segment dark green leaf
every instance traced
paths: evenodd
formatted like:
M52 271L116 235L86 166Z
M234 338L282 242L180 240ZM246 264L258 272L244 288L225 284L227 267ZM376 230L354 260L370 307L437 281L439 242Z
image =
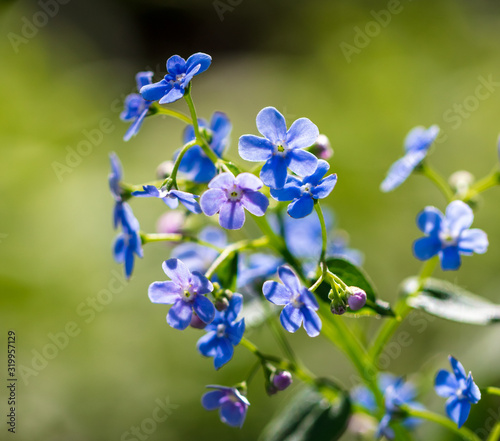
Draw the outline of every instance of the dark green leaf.
M458 286L446 281L431 278L427 279L423 286L417 294L411 295L418 287L418 277L413 277L403 281L403 293L407 295L407 304L414 308L421 309L432 315L449 320L464 323L480 325L486 325L500 321L500 305L496 305L485 299L473 294Z
M330 399L326 398L315 389L307 388L296 394L284 409L267 426L259 439L261 441L334 441L339 439L345 431L351 414L351 405L348 395L340 391L335 394L334 390Z
M226 167L232 172L235 176L241 173L240 169L233 163L229 162L225 162Z
M237 278L238 262L239 255L236 251L230 259L226 259L218 268L216 272L217 277L218 281L222 288L227 289L234 292L236 289Z
M376 298L376 292L370 279L362 269L357 267L350 262L346 260L338 258L331 258L327 260L327 265L330 271L336 275L341 279L349 286L356 286L364 290L367 295L367 302L365 306L354 313L347 313L359 316L375 315L390 316L395 316L389 304ZM329 284L323 283L316 291L320 298L329 303L328 295L330 288Z

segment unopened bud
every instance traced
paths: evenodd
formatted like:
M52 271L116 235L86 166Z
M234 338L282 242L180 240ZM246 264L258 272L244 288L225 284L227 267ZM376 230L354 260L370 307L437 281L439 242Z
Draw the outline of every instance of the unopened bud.
M159 164L156 170L156 174L158 179L162 180L165 179L170 176L173 170L174 165L173 161L169 160L163 162Z
M475 178L470 172L466 171L457 171L451 175L448 182L454 191L457 196L461 198L466 195L470 187L474 182Z
M335 305L333 301L331 304L331 312L336 315L343 315L346 311L346 307L345 305L340 303L336 304Z
M287 371L277 371L272 377L272 384L277 390L278 391L282 391L289 387L292 383L293 381L291 373Z
M351 310L356 311L362 308L366 303L367 297L365 291L360 288L355 286L352 286L347 289L346 293L348 297L347 301Z
M169 211L164 214L158 219L156 227L157 232L163 234L178 234L182 232L182 228L185 222L185 216L182 212L178 211Z
M327 136L323 134L320 134L317 139L315 143L311 148L311 152L321 159L327 160L331 158L334 153L329 140Z
M193 313L191 319L190 326L193 328L200 329L204 329L207 325L206 323L202 321L196 313Z
M229 300L225 297L221 297L216 300L214 306L215 304L215 308L219 311L223 311L227 309L229 305Z

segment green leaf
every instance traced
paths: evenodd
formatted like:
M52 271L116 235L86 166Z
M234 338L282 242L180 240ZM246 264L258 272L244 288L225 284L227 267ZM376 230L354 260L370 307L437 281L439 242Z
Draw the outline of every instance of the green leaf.
M333 391L330 399L325 398L321 393L314 389L306 388L297 393L280 413L268 424L258 441L334 441L339 439L345 431L351 414L351 404L348 395L341 391L337 393Z
M237 279L238 261L239 255L236 251L231 258L224 261L218 268L216 272L217 277L220 284L222 288L227 289L233 292L236 290Z
M225 162L226 167L236 176L241 173L241 171L238 166L231 162Z
M452 321L470 324L481 325L486 325L500 321L500 305L497 305L483 298L473 294L462 288L446 281L431 278L427 279L418 293L414 295L408 295L418 289L419 281L417 277L412 277L403 281L403 294L408 296L406 300L407 304L412 308L421 309L432 315Z
M354 313L346 313L350 315L362 316L377 315L394 317L395 315L388 303L377 299L376 292L370 279L362 269L357 267L350 262L340 258L331 258L327 260L327 265L330 271L336 275L341 279L349 286L356 286L364 290L367 296L367 301L365 306ZM329 303L328 294L331 287L326 283L322 283L316 292L323 300Z

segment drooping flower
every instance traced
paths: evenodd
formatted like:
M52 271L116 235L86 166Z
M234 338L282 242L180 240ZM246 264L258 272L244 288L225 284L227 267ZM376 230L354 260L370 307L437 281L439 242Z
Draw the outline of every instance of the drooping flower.
M454 421L459 428L465 423L469 415L472 404L476 404L481 398L481 394L478 386L474 383L471 372L467 375L461 363L453 357L449 355L449 359L452 369L452 373L445 370L440 370L437 375L435 381L435 390L438 395L448 399L446 402L446 411L450 419Z
M314 200L326 198L331 192L337 183L337 175L333 174L323 179L330 166L325 160L319 160L317 167L313 174L301 179L289 174L285 186L281 189L271 189L270 193L272 197L279 201L294 201L288 205L287 213L292 217L297 219L308 216L313 210L314 204Z
M184 242L179 245L172 250L171 257L178 258L192 271L197 271L204 273L210 266L220 253L215 249L198 243ZM199 239L220 248L224 248L227 243L227 237L224 231L216 227L208 226L201 231L198 235Z
M208 185L209 189L202 196L200 202L203 212L208 216L212 216L219 212L219 223L223 228L230 229L240 229L243 225L245 221L245 214L244 209L257 216L263 216L267 209L269 202L266 196L259 192L263 185L260 179L249 173L241 173L235 178L232 173L226 172L215 177Z
M211 63L211 57L203 53L195 53L185 60L176 54L168 59L166 65L168 74L159 82L143 86L140 90L141 95L145 100L154 101L159 101L159 104L163 104L175 102L184 96L186 89L193 77L207 70Z
M183 330L189 326L194 311L203 322L208 324L214 319L215 313L215 308L213 304L205 295L213 291L213 285L207 278L197 271L191 272L183 262L177 259L173 258L163 262L162 267L165 273L171 280L162 282L154 282L149 287L148 293L150 300L154 303L172 304L167 316L167 323L172 327L181 330Z
M208 325L204 329L209 332L198 340L197 347L200 353L205 356L214 358L214 368L218 369L228 362L232 358L235 346L239 344L243 336L245 325L244 319L236 321L237 317L241 310L243 303L243 295L234 293L229 302L227 309L220 311L216 311L214 320Z
M134 254L141 258L143 257L142 243L140 235L140 228L138 220L135 217L129 205L125 202L121 202L116 205L120 208L115 211L115 216L118 216L118 222L122 227L122 232L116 238L113 247L113 252L114 260L120 264L124 264L125 274L127 278L130 278L134 265Z
M173 190L159 189L153 185L143 185L143 191L136 191L132 193L133 196L138 197L154 197L162 199L169 208L175 209L179 206L179 201L190 211L196 214L201 213L201 209L197 200L198 196L179 190Z
M215 390L205 393L202 398L202 404L205 409L210 411L211 410L219 409L219 416L222 422L233 427L242 427L246 416L247 409L250 404L247 398L236 388L234 388L216 385L210 385L206 388L216 389Z
M123 201L123 197L120 185L123 175L122 165L116 153L112 152L109 155L111 166L111 172L108 176L109 187L112 195L115 201L115 205L113 211L113 225L115 229L120 225L123 219L127 220L126 219L125 205L129 205Z
M415 256L420 260L427 260L439 254L442 270L457 270L461 264L461 255L483 254L487 251L488 241L486 233L479 229L470 229L474 216L472 209L464 202L457 200L449 204L444 215L435 207L428 206L417 216L417 226L428 236L415 240L413 248Z
M290 267L283 265L278 270L278 275L283 284L273 281L266 281L263 286L263 293L267 300L277 305L285 305L280 315L280 320L282 325L287 331L292 333L297 331L302 324L308 335L312 337L319 335L322 325L320 318L316 312L319 306L315 297L309 290L301 285L297 276Z
M419 402L414 401L416 396L416 391L413 384L391 374L383 373L378 377L378 387L380 391L384 393L385 414L380 421L376 433L377 439L384 436L388 439L394 439L395 435L393 430L390 426L391 421L395 420L400 418L399 409L400 405L406 405L418 409L424 408ZM351 396L354 402L370 413L375 414L377 410L377 404L374 395L365 385L355 387L351 392ZM409 430L413 430L421 421L419 418L410 417L402 419L401 424Z
M242 135L239 140L239 154L243 159L254 162L266 161L261 170L260 176L265 185L271 188L279 189L284 187L287 177L287 167L299 176L307 176L312 174L316 168L318 160L313 154L302 149L312 146L317 140L319 133L317 126L306 118L301 118L295 121L287 131L285 117L273 107L266 107L260 111L256 118L257 128L264 138L251 135Z
M380 187L381 191L386 192L392 191L403 183L410 175L417 166L423 161L430 147L437 137L440 129L436 124L427 129L421 126L417 126L409 132L404 141L405 155L394 163L390 168L385 178Z
M211 159L207 157L200 146L196 145L188 150L183 157L178 170L185 175L187 179L197 183L205 183L210 181L216 175L217 170ZM203 118L198 120L200 131L205 134L209 146L218 157L222 157L223 153L227 146L229 141L229 137L232 127L231 123L226 115L221 112L214 112L209 125ZM183 142L185 144L196 139L193 126L189 125L184 129Z
M138 93L132 93L126 97L123 110L120 115L121 120L132 123L123 137L124 141L128 141L133 136L137 134L151 106L152 102L145 99ZM146 72L140 72L136 74L136 78L137 90L140 91L143 86L150 85L152 82L153 72L148 71Z

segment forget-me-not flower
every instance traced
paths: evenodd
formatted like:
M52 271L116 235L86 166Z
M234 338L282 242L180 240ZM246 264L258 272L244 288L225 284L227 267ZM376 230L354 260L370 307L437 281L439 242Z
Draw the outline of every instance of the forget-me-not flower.
M166 64L168 74L159 82L143 86L140 90L141 95L145 100L152 101L159 101L159 104L173 103L183 97L188 86L193 77L207 70L211 63L211 57L203 53L195 53L186 60L176 54L168 59Z
M252 135L242 135L239 140L239 154L243 159L254 162L265 161L260 173L260 177L266 186L277 189L284 187L287 179L287 167L299 176L309 176L315 171L318 161L315 155L303 149L312 146L316 141L319 135L319 131L316 125L306 118L301 118L295 121L287 131L286 120L281 113L273 107L266 107L260 111L256 118L257 128L264 138Z
M213 285L207 278L197 271L191 272L183 262L177 259L173 258L163 262L162 267L165 273L171 280L167 281L152 283L149 287L148 293L150 300L154 303L172 304L167 316L167 321L170 326L177 329L182 330L186 329L189 325L194 311L197 315L204 323L209 324L214 319L215 313L215 308L213 304L205 295L213 291Z
M452 369L452 373L445 370L440 370L437 375L435 381L435 391L440 396L448 399L446 403L446 411L450 419L454 421L459 428L465 423L469 415L472 404L476 404L481 398L481 394L478 386L474 383L471 372L467 375L461 363L453 357L449 355L449 359Z
M179 201L190 211L196 214L201 213L201 209L197 200L198 196L183 191L172 189L174 190L159 189L153 185L143 185L143 191L136 191L132 193L133 196L138 197L154 197L162 199L169 208L174 209L178 208Z
M220 311L216 311L214 320L203 329L209 332L198 340L197 347L200 353L205 356L214 358L214 368L218 369L228 362L232 358L235 346L239 344L243 336L245 325L244 319L236 321L238 315L242 309L243 301L243 296L235 292L231 297L227 309Z
M196 183L205 183L210 181L216 174L217 170L211 159L207 157L200 146L196 145L188 150L184 155L179 166L179 171L183 173L186 178ZM203 118L198 120L200 131L205 134L209 146L219 158L222 157L223 153L229 142L229 137L232 127L231 123L226 115L221 112L214 112L209 125ZM196 139L193 126L189 125L184 129L183 142L185 144Z
M457 270L461 264L461 255L483 254L487 251L488 241L486 233L480 229L470 229L474 216L472 209L462 201L456 200L449 204L444 215L435 207L428 206L417 216L417 225L427 236L419 239L414 242L413 250L416 257L421 260L427 260L438 254L443 270Z
M337 175L333 174L323 178L331 166L325 160L319 160L317 167L313 174L305 177L302 180L289 174L285 186L281 189L271 189L270 193L272 197L279 201L293 201L288 206L287 211L290 216L297 219L308 216L313 210L314 204L314 200L326 198L331 193L337 182Z
M266 196L259 192L263 185L260 179L250 173L241 173L235 178L232 173L227 172L217 175L208 185L208 189L202 196L200 202L203 212L208 216L212 216L219 212L219 223L223 228L230 229L240 229L243 225L245 221L245 214L244 209L257 216L263 216L267 209L269 202Z
M254 283L261 281L261 283L268 278L274 276L277 272L278 268L283 262L283 260L271 254L261 253L240 253L238 263L238 273L237 284L238 288L242 288Z
M437 137L439 133L439 128L436 124L427 129L420 126L416 127L409 132L404 141L405 155L394 163L390 168L385 178L380 187L381 191L385 192L392 191L403 183L410 175L413 171L422 161L425 157L431 145Z
M301 285L297 276L290 267L283 265L278 270L278 275L283 284L273 281L266 281L263 286L263 293L267 300L277 305L285 305L280 315L280 320L283 327L288 331L292 333L297 331L302 324L308 335L312 337L319 335L322 325L320 318L316 312L320 308L313 293Z
M216 385L210 385L206 388L216 389L215 390L205 393L202 398L202 404L205 409L210 411L211 410L219 409L219 416L222 422L233 427L242 427L246 416L247 409L250 404L247 398L236 388L227 387Z
M152 102L145 99L138 93L128 94L125 100L124 109L120 115L120 118L124 121L131 121L132 123L124 136L124 141L128 141L133 136L137 134L151 106ZM139 91L143 86L150 85L152 82L153 72L148 71L146 72L139 72L136 76L137 90Z

